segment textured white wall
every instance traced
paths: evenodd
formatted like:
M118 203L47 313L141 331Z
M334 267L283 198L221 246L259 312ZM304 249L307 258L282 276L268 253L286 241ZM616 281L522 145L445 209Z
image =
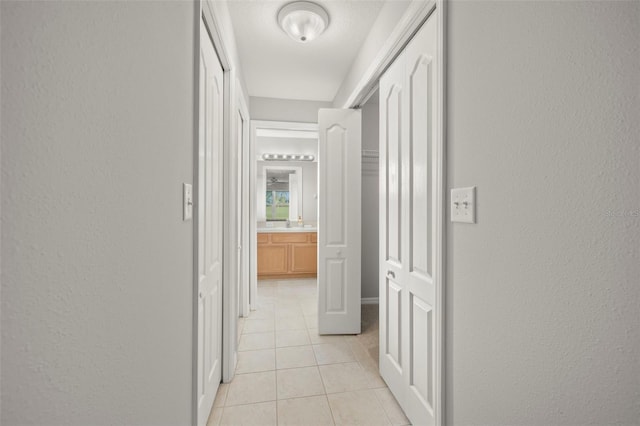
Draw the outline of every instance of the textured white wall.
M192 373L192 223L181 221L181 182L192 182L194 127L194 38L197 15L194 2L1 2L2 150L2 425L83 425L92 424L185 425L191 423Z
M377 164L366 164L363 158L362 189L362 261L361 268L362 284L361 289L362 297L378 297L379 291L379 176L379 168ZM362 109L362 149L379 151L379 106L376 99L364 105Z
M459 425L638 424L640 417L640 252L640 138L640 2L514 2L454 1L449 4L448 31L448 186L478 185L478 224L448 224L447 313L447 423Z
M299 122L317 123L318 117L318 109L323 108L332 108L332 102L308 101L255 97L250 97L250 116L252 120L288 121Z

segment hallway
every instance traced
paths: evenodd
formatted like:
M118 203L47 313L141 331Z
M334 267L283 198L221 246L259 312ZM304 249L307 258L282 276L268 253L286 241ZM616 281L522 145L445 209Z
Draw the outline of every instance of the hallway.
M355 336L321 336L317 334L316 279L307 280L263 281L258 282L259 301L257 310L252 312L250 318L240 320L238 361L235 379L229 384L221 384L207 426L222 425L405 425L410 424L378 373L378 305L362 305L362 334Z

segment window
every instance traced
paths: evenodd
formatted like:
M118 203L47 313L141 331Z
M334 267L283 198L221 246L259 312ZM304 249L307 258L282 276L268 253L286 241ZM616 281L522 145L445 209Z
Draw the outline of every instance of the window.
M266 217L267 221L286 221L289 217L289 191L266 190Z

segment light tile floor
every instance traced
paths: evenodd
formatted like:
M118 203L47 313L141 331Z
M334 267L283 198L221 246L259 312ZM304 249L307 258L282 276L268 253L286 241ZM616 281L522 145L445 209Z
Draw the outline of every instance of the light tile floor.
M320 336L317 332L317 312L316 279L304 280L258 281L258 309L239 323L238 360L235 379L230 384L221 384L207 426L232 425L293 425L297 426L320 425L408 425L409 421L378 373L378 328L377 305L362 305L362 335Z

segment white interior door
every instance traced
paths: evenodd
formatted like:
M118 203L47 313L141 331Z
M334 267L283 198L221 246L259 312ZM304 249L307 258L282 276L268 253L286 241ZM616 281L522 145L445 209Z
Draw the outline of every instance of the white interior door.
M438 401L436 401L436 359L440 350L437 335L439 317L436 287L438 268L437 219L442 209L438 175L443 158L437 142L440 134L438 127L438 91L437 21L434 12L380 80L380 156L381 160L380 203L381 268L380 273L380 372L413 425L436 425Z
M318 271L318 330L320 334L357 334L361 332L361 116L360 110L340 109L320 109L318 122L319 134L318 178L319 182Z
M204 24L201 20L200 103L200 115L197 194L198 264L197 274L198 278L197 365L197 425L206 425L221 378L222 320L222 235L223 213L222 209L223 187L222 160L223 148L223 72Z

